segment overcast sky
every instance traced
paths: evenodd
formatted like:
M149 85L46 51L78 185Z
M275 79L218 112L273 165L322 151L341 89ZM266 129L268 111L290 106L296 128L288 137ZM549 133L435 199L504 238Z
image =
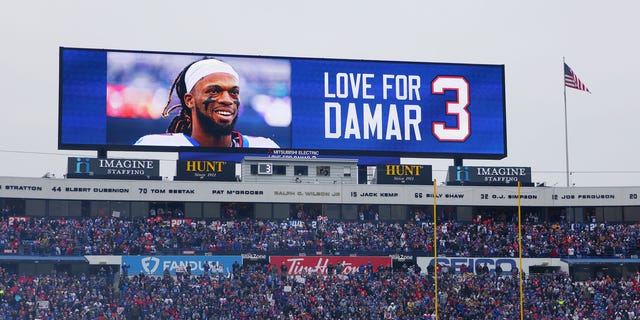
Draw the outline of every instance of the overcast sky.
M67 156L96 156L96 152L57 150L59 46L72 47L181 52L427 62L440 62L505 65L508 157L499 161L464 160L464 165L527 166L532 168L533 181L565 187L566 178L563 56L592 94L567 88L570 184L578 186L640 186L638 119L640 115L637 98L640 69L640 44L638 40L640 1L531 1L524 5L519 1L401 1L362 0L284 1L122 1L36 1L12 1L0 11L0 34L3 44L0 53L0 89L3 94L0 122L0 176L40 177L48 171L60 177L65 173ZM407 163L433 164L434 178L442 182L453 160L431 159L402 159ZM110 152L109 157L152 158L161 159L162 166L169 168L178 155L174 153L139 154ZM173 170L160 174L173 176Z

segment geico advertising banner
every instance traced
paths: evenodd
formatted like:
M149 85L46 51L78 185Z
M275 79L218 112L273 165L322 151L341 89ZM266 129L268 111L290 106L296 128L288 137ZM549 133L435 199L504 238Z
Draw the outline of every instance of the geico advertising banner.
M517 206L519 198L522 206L564 207L569 206L640 206L640 187L575 187L567 188L545 187L523 187L518 195L517 187L463 186L439 186L435 195L433 186L407 185L371 185L280 183L250 183L191 181L150 181L120 180L58 179L0 177L0 198L73 200L148 201L222 202L273 203L291 203L417 205L433 206L435 197L438 205L466 206L470 205L485 206Z
M71 48L60 48L60 105L59 148L64 149L105 149L139 151L209 151L213 152L275 154L274 149L297 150L325 155L398 156L427 156L501 159L507 155L506 146L504 65L487 65L349 60L149 52ZM203 78L215 73L226 73L232 75L229 104L220 101L219 92L192 90ZM184 69L185 80L177 83L177 91L188 87L189 99L193 96L194 110L182 104L171 84ZM234 133L222 133L216 126L233 129ZM220 61L199 62L191 69L191 63L210 58Z
M110 179L143 178L158 177L160 164L159 160L138 159L119 159L99 158L69 157L68 162L67 176L71 178L112 178Z
M231 161L192 160L178 160L177 162L176 175L175 180L196 180L219 181L236 181L236 163Z
M449 271L459 273L464 264L469 272L477 273L478 267L486 266L490 273L494 273L498 265L504 273L518 272L520 263L518 258L493 258L484 257L480 258L460 257L438 257L437 262L439 266L447 266ZM523 258L522 263L524 273L529 273L530 266L544 266L549 267L558 266L562 271L569 272L568 264L562 261L558 258ZM427 272L430 265L433 266L435 261L433 257L417 257L416 262L418 266L420 266L423 273Z
M380 267L390 267L392 264L392 257L386 256L269 256L269 264L274 268L281 268L283 264L286 266L287 274L292 275L297 275L313 273L324 274L328 273L327 269L329 265L333 265L335 273L335 268L339 263L342 267L341 274L351 274L358 273L361 266L372 265L374 272Z
M143 273L149 275L154 275L158 276L163 275L165 269L168 269L171 275L175 275L177 269L181 266L186 270L186 266L191 266L191 275L202 275L204 271L204 264L208 263L210 267L209 272L214 273L227 273L232 271L232 265L236 262L242 266L242 256L236 256L165 256L159 255L157 256L122 256L122 264L129 265L129 274L136 274Z
M456 185L517 185L519 181L522 186L527 185L531 185L531 167L487 167L465 166L449 166L447 177L447 184Z
M376 165L376 176L378 184L406 184L429 185L433 185L432 176L432 165L419 165L397 164Z

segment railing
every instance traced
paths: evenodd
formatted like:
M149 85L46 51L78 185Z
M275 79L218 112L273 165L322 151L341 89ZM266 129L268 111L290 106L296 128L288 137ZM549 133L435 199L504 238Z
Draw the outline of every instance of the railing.
M353 255L360 256L387 256L396 254L410 256L432 256L434 252L425 250L365 250L353 249L349 250L303 249L296 248L286 249L261 250L261 251L249 249L224 249L210 250L197 246L174 248L165 248L153 249L149 251L138 251L126 253L117 251L102 253L96 250L87 250L83 248L74 248L72 252L59 252L46 247L35 248L31 245L21 245L14 249L10 248L0 248L0 259L2 259L2 255L18 255L38 257L45 256L73 256L96 255L230 255L253 254L280 256L303 255L311 256L322 255L347 256ZM523 257L530 258L608 258L615 259L638 258L640 255L640 246L636 246L625 252L619 252L614 250L600 253L592 252L588 254L578 253L571 255L557 255L557 256L538 254L523 254ZM471 252L463 256L468 257L507 257L507 255L484 255L478 252ZM442 256L460 256L459 252L438 249L438 253Z

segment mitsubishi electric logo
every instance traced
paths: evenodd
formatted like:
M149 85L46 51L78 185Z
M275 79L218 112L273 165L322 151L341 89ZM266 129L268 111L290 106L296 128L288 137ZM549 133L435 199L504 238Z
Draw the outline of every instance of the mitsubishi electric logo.
M148 257L141 259L142 269L148 274L154 274L155 272L158 268L160 264L160 259L153 257Z

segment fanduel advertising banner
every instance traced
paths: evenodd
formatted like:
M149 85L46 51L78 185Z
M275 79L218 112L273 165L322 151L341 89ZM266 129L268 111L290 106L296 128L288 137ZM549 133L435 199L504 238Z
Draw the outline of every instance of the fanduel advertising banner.
M186 269L187 264L191 266L191 275L201 275L205 272L203 267L205 263L209 263L210 267L209 272L216 273L226 273L231 272L233 263L236 262L242 266L242 256L122 256L122 263L130 266L129 273L134 274L144 273L148 275L161 276L166 267L173 276L180 265Z
M236 163L231 161L221 161L199 160L178 160L176 169L177 173L173 180L195 180L218 181L236 181Z
M376 170L377 184L404 184L427 185L433 185L432 174L432 165L413 165L391 164L387 164L385 165L377 165Z
M91 178L114 179L132 179L137 180L141 179L160 180L159 169L160 164L159 160L133 159L111 159L93 158L69 157L68 161L67 178Z
M488 185L502 185L515 186L520 182L522 186L532 186L531 167L485 167L463 166L451 166L448 168L447 185L469 185L473 186Z
M171 53L70 48L60 48L60 105L59 148L64 149L106 149L110 150L247 153L267 155L278 154L280 149L302 151L323 156L416 156L500 159L507 155L506 145L504 65L493 65L322 59ZM220 101L219 92L206 91L202 80L215 73L227 73L233 76L230 102ZM186 95L191 107L181 101ZM179 80L176 87L171 87L175 79ZM211 129L223 125L225 130Z

